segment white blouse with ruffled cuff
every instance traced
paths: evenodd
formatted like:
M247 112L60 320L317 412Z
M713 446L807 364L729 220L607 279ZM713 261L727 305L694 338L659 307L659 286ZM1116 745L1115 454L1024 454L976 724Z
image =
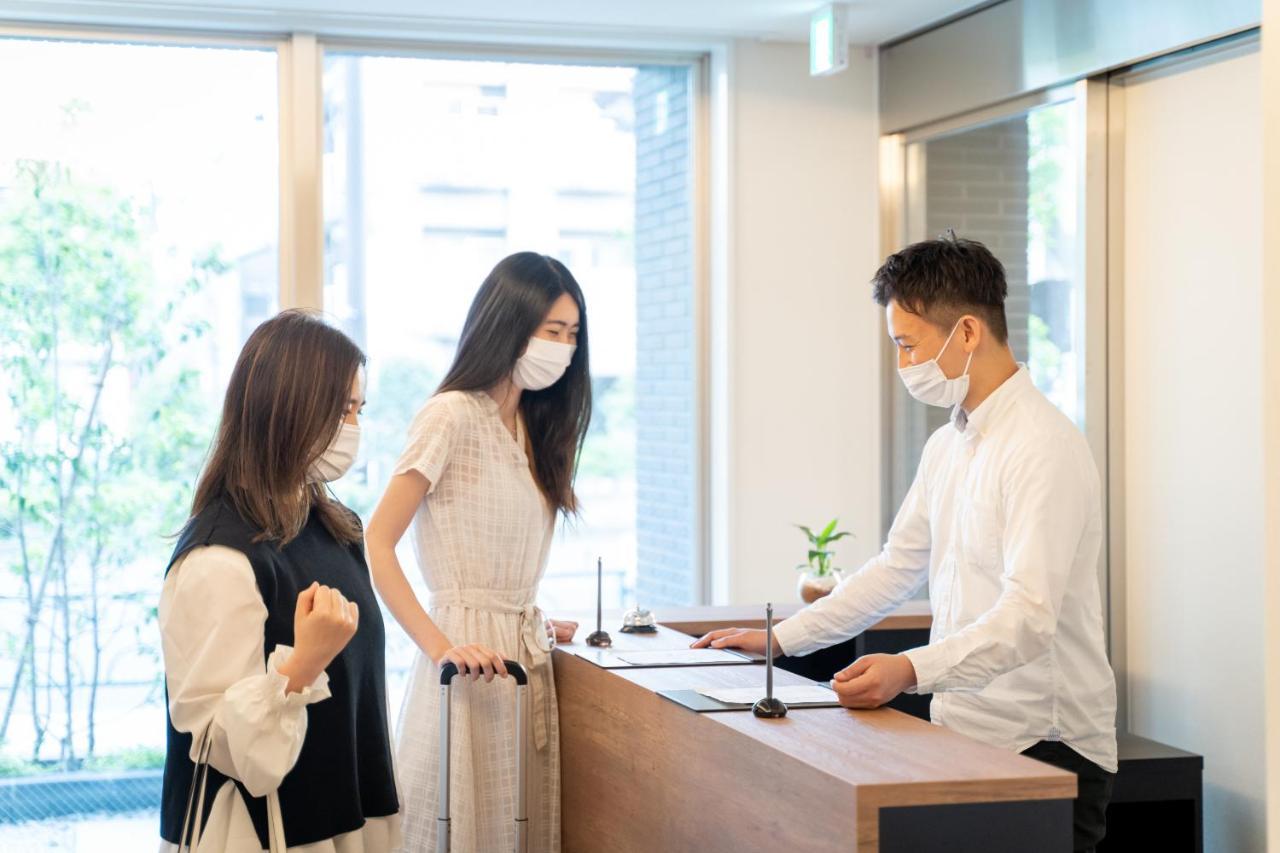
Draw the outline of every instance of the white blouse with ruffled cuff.
M210 765L224 775L241 781L252 795L261 797L277 789L298 759L307 731L307 706L331 697L326 673L298 693L286 694L287 678L278 671L294 650L289 646L277 645L264 665L266 609L248 560L242 553L219 545L193 549L168 571L160 598L159 617L172 723L179 732L199 733L210 723ZM262 848L244 802L231 781L217 791L197 849L237 853L260 853ZM401 843L400 815L368 819L362 828L319 842L287 848L298 853L385 853ZM175 853L177 846L161 841L160 853ZM193 738L192 759L198 746Z

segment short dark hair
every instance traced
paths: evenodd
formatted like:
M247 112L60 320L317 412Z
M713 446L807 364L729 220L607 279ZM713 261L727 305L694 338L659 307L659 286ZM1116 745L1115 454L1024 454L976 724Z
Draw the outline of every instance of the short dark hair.
M944 329L951 328L963 314L974 314L984 321L1001 344L1008 341L1008 328L1004 305L1008 289L1003 265L981 242L956 237L952 231L938 238L915 243L888 257L872 278L874 300L884 308L892 299L906 310Z

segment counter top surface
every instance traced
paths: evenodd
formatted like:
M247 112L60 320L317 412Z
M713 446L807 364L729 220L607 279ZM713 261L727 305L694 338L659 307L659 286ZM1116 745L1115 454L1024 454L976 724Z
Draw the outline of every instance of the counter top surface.
M787 717L777 720L756 719L749 710L702 714L706 724L729 728L744 738L781 752L856 788L914 786L918 794L928 791L940 801L995 799L1037 799L1075 796L1073 775L1016 754L977 741L888 708L858 711L840 708L794 709ZM655 693L665 690L696 689L713 686L744 687L764 683L764 664L748 663L738 665L671 667L636 667L607 670L621 682ZM662 625L656 635L611 633L615 650L687 648L690 636ZM556 666L595 665L575 654L587 648L581 638L590 632L584 628L575 643L558 645ZM806 678L775 668L776 685L812 684ZM574 654L572 664L562 657Z

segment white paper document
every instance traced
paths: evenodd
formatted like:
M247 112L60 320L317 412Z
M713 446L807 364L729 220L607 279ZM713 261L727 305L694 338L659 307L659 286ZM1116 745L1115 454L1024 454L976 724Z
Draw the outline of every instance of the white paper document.
M743 663L746 659L743 655L720 649L692 649L621 651L615 655L618 659L632 665L643 666L688 665L728 663Z
M835 692L827 687L815 685L794 685L790 686L776 686L774 692L776 698L789 705L799 705L807 703L828 703L838 701ZM697 693L726 704L752 705L766 695L764 686L741 688L711 688L699 689Z

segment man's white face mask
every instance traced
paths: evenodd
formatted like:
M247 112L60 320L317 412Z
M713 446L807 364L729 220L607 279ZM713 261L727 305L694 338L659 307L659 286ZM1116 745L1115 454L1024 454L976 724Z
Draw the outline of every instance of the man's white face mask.
M952 407L961 403L968 395L970 378L968 372L973 356L971 351L961 376L948 380L937 361L945 351L959 326L961 321L957 321L939 353L930 361L920 364L899 368L899 374L909 394L917 400L928 405L942 407Z

